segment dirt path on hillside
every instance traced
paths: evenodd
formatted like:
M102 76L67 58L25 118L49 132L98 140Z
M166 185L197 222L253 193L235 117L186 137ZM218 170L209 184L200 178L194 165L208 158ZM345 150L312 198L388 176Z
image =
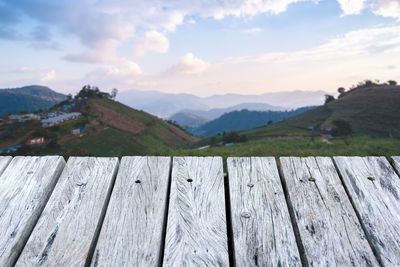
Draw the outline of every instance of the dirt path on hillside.
M99 120L104 123L115 128L134 134L138 134L143 131L146 127L146 125L129 117L129 116L116 112L110 109L97 104L92 104L91 106L94 112L99 115Z

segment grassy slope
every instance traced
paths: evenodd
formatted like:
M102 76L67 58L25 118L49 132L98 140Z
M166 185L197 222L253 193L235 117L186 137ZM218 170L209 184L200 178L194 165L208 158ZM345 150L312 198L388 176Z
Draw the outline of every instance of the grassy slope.
M102 125L88 130L88 134L80 138L76 138L68 141L61 146L70 153L69 154L79 153L99 156L112 156L135 155L158 154L168 151L169 148L176 148L194 140L191 136L177 128L147 113L132 109L120 103L105 99L93 99L89 101L89 107L93 104L97 104L122 114L126 115L130 118L146 125L146 128L141 133L134 135L116 128L106 125Z

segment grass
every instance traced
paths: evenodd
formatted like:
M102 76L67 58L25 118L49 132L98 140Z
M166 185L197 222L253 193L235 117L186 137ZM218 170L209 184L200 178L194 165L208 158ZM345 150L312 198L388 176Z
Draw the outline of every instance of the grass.
M193 149L184 149L170 150L164 155L177 156L210 156L235 157L264 156L272 156L276 157L285 156L336 156L340 155L345 156L389 156L400 155L400 139L390 138L373 138L365 136L356 136L346 139L347 143L341 138L335 138L331 140L332 144L323 143L320 138L315 138L314 140L310 137L299 137L288 139L278 139L274 138L259 140L249 141L245 143L239 143L229 147L212 147L208 149L201 150Z

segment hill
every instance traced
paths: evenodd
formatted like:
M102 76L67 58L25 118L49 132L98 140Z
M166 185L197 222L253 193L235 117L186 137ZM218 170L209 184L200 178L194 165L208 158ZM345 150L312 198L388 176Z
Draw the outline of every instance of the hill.
M12 89L0 89L0 117L8 113L17 113L21 111L34 112L41 109L47 109L51 107L59 102L64 100L67 98L66 95L61 94L54 91L47 87L35 85Z
M175 148L194 141L194 138L182 130L154 116L142 111L135 110L118 102L107 99L90 99L87 106L83 112L84 116L87 121L86 126L86 134L81 137L77 137L69 136L60 142L61 147L73 154L79 150L82 154L101 155L105 156L108 155L136 155L157 154L169 148Z
M288 119L281 125L302 127L308 125L323 128L334 127L333 121L338 120L343 120L348 122L354 130L355 134L362 134L374 137L393 137L400 138L400 86L391 86L385 85L364 86L358 87L348 92L341 97L323 106Z
M265 125L270 121L275 122L306 111L315 108L313 107L304 107L295 110L287 111L250 111L246 109L239 111L235 111L225 114L220 117L205 124L197 128L191 129L191 133L202 136L209 136L228 131L235 130L240 130L257 127Z
M209 110L205 110L185 109L180 111L179 113L182 113L189 114L201 117L207 119L208 121L213 120L221 116L226 113L228 113L234 111L239 111L245 109L253 111L284 111L285 109L286 108L271 105L266 103L243 103L225 108L214 108ZM173 115L171 118L172 119Z
M42 128L40 121L17 122L0 125L0 150L4 150L11 146L22 145L16 154L32 155L55 154L66 156L77 155L110 156L139 155L156 155L168 150L176 148L194 141L193 137L177 127L145 112L136 110L105 97L95 97L87 99L75 100L80 109L82 115L77 119L65 122L54 127ZM27 139L45 137L46 143L42 145L30 146L24 145ZM72 129L83 128L82 133L77 135L70 134Z
M170 117L169 120L170 120L179 125L186 128L186 127L193 128L198 127L204 124L209 121L208 119L195 114L193 114L189 112L179 112Z

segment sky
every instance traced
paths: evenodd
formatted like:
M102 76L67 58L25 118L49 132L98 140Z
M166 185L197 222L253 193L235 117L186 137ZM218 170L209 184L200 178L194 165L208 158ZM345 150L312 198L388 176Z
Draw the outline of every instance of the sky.
M392 79L400 81L400 0L173 0L17 0L0 0L0 88L12 88L34 84L44 85L63 93L75 93L86 84L94 85L105 91L116 88L120 91L133 90L145 90L193 94L201 96L230 93L251 94L298 90L321 90L332 92L342 86L347 88L365 79L385 81Z

